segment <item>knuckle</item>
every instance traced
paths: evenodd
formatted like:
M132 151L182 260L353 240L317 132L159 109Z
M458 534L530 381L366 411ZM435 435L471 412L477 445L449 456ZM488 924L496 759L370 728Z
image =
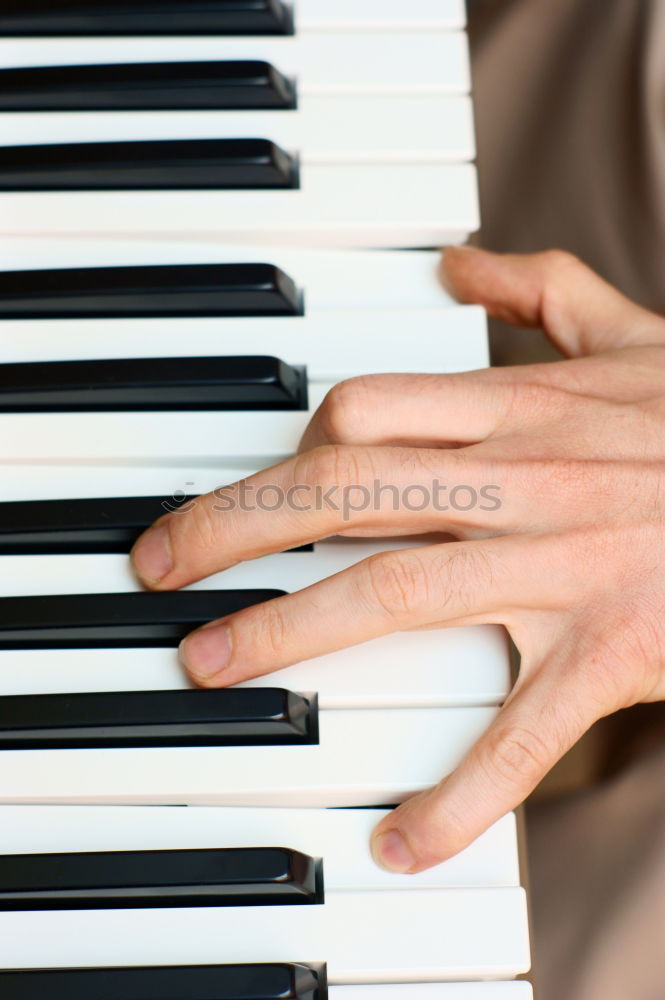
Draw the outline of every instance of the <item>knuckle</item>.
M451 602L458 608L460 614L475 614L486 595L492 592L498 575L503 572L500 563L483 549L462 544L447 549L446 545L440 548L434 566L435 581L439 597L438 606L442 613Z
M544 252L541 257L546 275L550 278L554 280L567 277L573 270L578 270L586 267L579 258L570 252L559 249L552 249Z
M368 449L361 449L339 444L321 445L297 457L294 468L294 476L297 482L312 486L351 485L362 484L371 479L373 475L373 463Z
M322 445L296 456L294 467L294 479L296 483L312 487L320 485L328 485L334 482L337 463L337 452L339 445Z
M365 421L364 415L368 412L371 378L362 376L339 382L328 392L319 410L318 417L320 427L326 439L332 443L342 443L354 440L361 434Z
M648 599L628 601L626 606L616 613L611 628L604 622L592 625L586 655L582 657L582 672L589 699L594 699L598 707L598 715L630 706L649 697L658 684L665 659L665 642L663 641L659 610L654 606L656 602Z
M398 622L408 619L413 613L429 603L431 587L429 576L421 559L415 552L403 551L394 553L382 553L372 557L366 561L367 582L370 597L374 605L378 605L389 618Z
M581 260L566 251L552 250L545 253L542 260L543 266L541 300L541 317L545 328L568 333L575 325L571 311L574 301L574 290L577 289L578 294L592 272Z
M247 624L250 626L242 631L251 636L252 645L255 649L260 651L261 660L279 661L283 655L287 644L288 634L287 622L281 603L281 597L260 605L250 611L251 619Z
M523 426L525 422L533 424L554 419L569 412L574 403L570 393L563 392L555 386L538 381L530 381L526 378L519 378L511 385L507 385L504 389L506 403L503 416L508 426Z
M177 558L192 550L201 551L209 551L217 547L220 541L221 523L219 512L215 510L213 504L198 502L187 512L176 512L169 515L169 532L174 556Z
M456 854L467 846L471 840L470 831L470 817L473 811L472 804L461 799L459 794L447 794L448 776L444 778L426 794L426 800L430 806L427 817L428 822L424 824L422 829L421 856L432 863Z
M505 787L517 787L532 786L548 768L550 756L547 747L539 735L524 727L503 728L488 734L486 752L486 765Z

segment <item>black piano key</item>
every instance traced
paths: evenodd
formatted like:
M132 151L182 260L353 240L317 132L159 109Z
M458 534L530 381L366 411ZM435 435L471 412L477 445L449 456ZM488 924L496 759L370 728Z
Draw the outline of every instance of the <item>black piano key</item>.
M0 319L152 318L187 317L280 316L303 314L301 296L293 280L278 267L262 263L230 263L226 264L206 264L50 269L0 272Z
M144 592L126 593L6 597L0 598L0 649L43 649L119 647L176 647L189 632L207 622L282 595L284 591L263 589L210 591L181 591L157 593Z
M213 966L186 966L8 971L0 972L0 995L7 1000L250 1000L327 1000L325 977L306 964L284 963Z
M293 84L269 63L258 61L135 63L11 68L0 70L0 111L62 111L223 110L279 110L296 108L296 98Z
M293 849L265 848L206 849L0 855L0 911L138 908L315 904L321 902L320 865L312 858Z
M0 364L0 412L154 411L233 410L301 410L307 408L307 382L305 372L272 357L250 356L246 357L204 357L129 359L93 361L39 362Z
M198 747L267 745L306 745L318 742L316 704L304 696L277 688L231 688L216 690L172 690L0 696L0 750Z
M165 513L177 511L186 513L196 501L196 497L179 493L169 497L128 497L5 502L0 504L0 555L128 553L139 536L154 521ZM312 543L288 551L305 552L315 551Z
M0 191L72 191L149 190L290 189L299 187L297 160L269 140L257 139L206 139L78 143L0 147Z
M288 8L279 0L196 0L195 5L189 0L0 0L0 36L34 36L173 35L244 34L290 34L294 28Z

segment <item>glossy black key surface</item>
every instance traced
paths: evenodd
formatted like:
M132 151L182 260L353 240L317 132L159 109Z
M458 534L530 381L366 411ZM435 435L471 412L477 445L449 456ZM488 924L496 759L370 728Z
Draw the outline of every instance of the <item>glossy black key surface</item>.
M299 186L298 168L295 159L270 141L261 139L199 139L81 143L0 147L0 191L201 190L242 189L293 189Z
M0 319L150 318L264 316L301 315L303 310L301 296L293 280L278 267L262 263L228 263L180 265L47 269L23 271L0 271Z
M154 521L165 513L177 511L186 515L198 498L180 493L167 497L130 497L0 502L0 555L128 553L139 536ZM314 552L314 544L307 544L289 552Z
M0 364L0 412L151 411L234 410L301 410L307 408L307 380L304 372L271 357L250 356L246 357L219 357L126 359L106 361L41 362Z
M75 969L0 972L0 996L9 1000L248 1000L327 1000L325 977L307 964L275 964Z
M0 551L1 555L128 553L141 533L163 514L176 511L186 515L196 502L196 497L180 493L169 497L128 497L5 502L0 504Z
M269 63L258 61L134 63L10 68L0 70L0 111L56 111L229 110L279 110L296 108L296 98L293 84Z
M320 865L312 858L292 849L267 848L243 848L0 855L0 911L89 909L313 904L321 902Z
M198 0L194 3L190 0L0 0L0 36L136 35L287 34L292 32L292 21L288 9L280 0Z
M192 747L271 745L305 745L317 742L316 705L305 697L282 689L267 688L146 691L0 696L0 750Z
M191 630L209 621L282 595L284 591L261 589L237 590L154 592L6 597L0 598L0 649L132 647L176 647Z

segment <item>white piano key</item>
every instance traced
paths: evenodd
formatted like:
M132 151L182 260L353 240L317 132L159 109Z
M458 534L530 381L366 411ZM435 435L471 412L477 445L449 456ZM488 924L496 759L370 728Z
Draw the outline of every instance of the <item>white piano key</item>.
M316 691L322 710L346 708L448 707L497 706L505 699L510 687L510 666L505 633L497 626L476 626L422 633L397 633L306 661L243 683L243 687L274 685L297 691ZM0 651L0 695L105 691L186 689L191 686L178 660L176 650L152 648L148 649L40 650Z
M330 1000L533 1000L533 991L531 985L524 981L497 981L491 982L395 984L349 986L330 986L328 991Z
M325 893L344 890L519 886L519 870L515 814L507 814L460 854L417 875L394 875L376 865L369 850L371 832L387 810L248 809L216 807L180 808L176 807L86 806L0 806L0 854L25 853L155 850L281 846L323 859Z
M381 31L388 30L406 30L413 28L432 30L463 28L466 22L466 13L463 0L409 0L408 4L400 0L337 0L333 5L326 0L296 0L294 14L296 32L345 29Z
M290 5L293 9L295 30L299 33L306 31L337 30L370 30L374 31L416 29L462 29L466 22L466 13L463 0L412 0L407 4L397 0L339 0L332 6L323 0L291 0Z
M286 271L304 291L308 310L316 308L434 308L449 307L455 304L438 280L439 253L434 251L395 251L380 253L357 250L298 249L278 246L273 247L196 242L181 239L155 242L117 239L99 240L71 237L65 234L59 239L16 236L9 240L0 238L0 268L7 270L62 267L90 267L162 264L270 262ZM467 367L488 363L472 360Z
M339 538L315 543L314 552L286 552L269 555L239 564L191 585L188 589L200 590L237 588L262 589L282 589L290 593L305 588L326 577L341 572L362 560L384 551L394 551L421 546L423 542L406 538L372 540ZM55 594L139 592L142 588L134 576L127 556L120 554L77 555L0 555L0 596ZM181 512L177 516L186 517L187 513Z
M223 456L226 461L261 458L256 464L266 466L296 452L299 441L312 415L330 388L330 383L312 383L309 387L310 409L301 411L256 411L147 412L93 413L46 413L0 414L0 462L81 461L110 462L114 464L131 464L135 461L189 462L203 458L208 460Z
M6 68L144 62L254 60L267 61L285 75L296 79L299 97L329 94L384 94L394 96L435 93L466 94L471 90L467 39L465 33L423 29L380 32L323 31L293 36L198 37L17 38L0 40L0 65Z
M46 235L117 235L172 239L173 233L243 243L377 247L435 246L463 241L479 225L475 167L471 164L419 165L302 165L299 189L269 190L85 192L21 192L0 194L0 233Z
M273 907L237 907L0 913L0 966L13 968L264 962L291 960L326 961L328 980L334 984L417 982L478 978L508 978L529 968L525 894L521 888L477 889L434 889L331 893L323 905L281 907L278 920Z
M0 363L184 356L243 355L275 355L288 364L306 366L309 382L337 382L345 378L382 372L412 372L449 373L484 367L488 362L485 312L480 307L460 306L448 308L395 311L391 309L337 310L308 309L303 317L52 320L8 320L0 322Z
M474 159L475 145L471 104L469 97L437 95L419 97L305 96L294 111L223 111L62 113L58 112L0 113L0 146L60 143L186 139L267 139L292 152L298 153L303 163L461 162Z
M268 422L264 412L139 413L98 413L85 415L64 413L0 415L0 445L2 462L104 462L116 465L130 465L135 462L178 463L200 460L213 463L216 457L230 456L235 460L257 460L257 464L268 466L294 454L313 411L272 412Z
M505 633L497 626L476 626L421 633L397 633L306 661L243 683L242 687L278 686L297 691L316 691L321 709L460 707L500 705L510 689L510 670ZM0 650L0 695L83 692L184 689L191 686L174 650L155 648L143 649Z
M496 715L495 707L331 710L319 711L319 745L298 746L257 746L202 748L51 750L3 751L0 775L0 804L102 804L284 806L376 806L398 802L432 785L453 770Z
M188 461L158 465L101 465L90 462L75 464L48 464L0 463L0 501L105 497L140 496L161 496L167 498L184 494L198 495L216 489L222 481L235 482L260 470L260 463L242 466L227 462L222 455L219 462L212 464L202 463L197 466Z

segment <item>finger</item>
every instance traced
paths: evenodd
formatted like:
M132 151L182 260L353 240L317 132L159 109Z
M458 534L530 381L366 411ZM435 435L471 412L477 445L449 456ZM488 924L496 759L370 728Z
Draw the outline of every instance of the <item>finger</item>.
M233 485L198 498L186 511L175 511L160 518L137 542L131 552L135 571L145 585L159 589L178 588L245 560L288 549L351 529L372 534L448 532L464 527L486 533L499 532L505 516L501 493L509 488L511 471L507 468L503 480L496 479L495 468L485 464L480 457L453 452L390 448L361 448L331 446L311 451Z
M469 247L449 247L444 252L441 264L441 279L460 302L482 304L492 316L518 326L542 328L557 347L567 356L574 357L630 345L665 342L665 320L628 299L575 257L562 251L551 251L531 255L495 254Z
M372 852L377 862L392 871L413 874L444 861L467 846L495 822L525 799L557 761L603 713L581 670L552 668L544 663L511 698L490 727L454 772L433 788L412 798L383 819L372 835Z
M437 447L470 444L485 440L501 426L514 404L514 390L505 377L499 376L492 370L444 375L430 374L391 374L357 377L341 382L330 390L310 422L298 449L303 452L324 444L402 445L417 447Z
M541 587L525 574L517 543L504 538L478 542L455 543L389 551L372 557L296 593L251 607L192 632L181 644L181 660L198 683L216 687L229 685L396 631L443 623L453 625L502 621L515 600L532 600Z

